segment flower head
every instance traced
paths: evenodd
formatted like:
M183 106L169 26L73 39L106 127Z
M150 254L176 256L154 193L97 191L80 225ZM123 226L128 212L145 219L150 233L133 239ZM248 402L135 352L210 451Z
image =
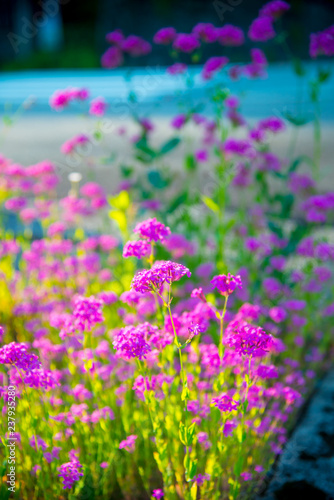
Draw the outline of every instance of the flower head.
M151 347L147 342L147 336L152 333L155 333L155 329L149 323L145 323L140 325L134 326L128 326L120 330L115 336L113 343L113 345L117 352L129 359L134 358L142 359L145 358L147 353L151 351Z
M224 340L225 345L235 350L239 354L249 356L255 355L258 356L265 355L272 345L273 340L271 335L267 334L259 327L245 323L235 328L230 330L227 327L227 334Z
M270 17L266 16L262 16L255 19L250 26L248 34L249 38L253 41L257 41L264 42L273 38L276 36L273 26L273 21Z
M224 413L228 413L232 411L237 410L239 406L239 402L236 401L232 399L232 398L225 394L219 397L215 398L212 399L211 403L221 411Z
M84 475L81 468L83 467L77 459L71 461L63 464L58 468L59 474L57 475L63 479L63 489L71 489L74 483L80 479Z
M260 15L261 17L266 16L270 17L271 19L275 20L282 16L284 13L290 9L290 5L286 2L281 0L272 0L263 6L260 10Z
M28 352L27 348L25 344L13 342L0 348L0 364L9 364L15 366L17 369L27 371L40 368L41 365L37 355Z
M211 281L213 288L217 288L222 295L226 297L232 294L236 287L242 290L242 284L241 279L239 275L234 276L229 273L226 275L219 275L215 276Z
M151 249L149 242L144 240L140 240L136 241L128 241L125 245L123 249L123 257L135 257L139 259L143 257L148 256L150 252L150 247Z
M133 453L135 449L135 442L138 436L136 435L129 435L128 437L119 444L119 449L124 449L131 453Z
M151 269L140 271L135 275L132 281L131 289L141 293L149 292L155 289L159 291L164 283L170 284L173 282L178 280L186 274L189 278L191 275L189 269L182 265L171 261L158 261L153 265Z
M155 219L157 218L152 218L144 221L136 225L134 232L135 233L139 234L140 237L146 239L151 242L153 241L157 242L158 241L163 241L171 233L170 228L166 226L160 222Z
M76 296L74 300L74 311L73 309L74 324L75 328L82 332L91 330L93 326L104 321L102 313L102 308L103 304L102 300L94 297L95 296L88 297L80 296Z

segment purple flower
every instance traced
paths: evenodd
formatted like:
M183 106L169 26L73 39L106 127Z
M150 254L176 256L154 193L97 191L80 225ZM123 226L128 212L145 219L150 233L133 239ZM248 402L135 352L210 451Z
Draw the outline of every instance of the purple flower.
M131 289L141 293L149 292L155 289L160 290L164 283L170 284L174 281L178 281L183 275L191 276L189 269L182 265L171 261L158 261L148 270L139 271L132 280Z
M39 369L41 365L37 355L28 352L27 348L25 344L13 342L0 348L0 364L7 364L14 365L18 369L27 372L34 369Z
M212 399L211 403L221 411L224 413L229 413L229 412L237 410L239 406L239 402L236 401L232 399L232 398L225 394L219 397L215 398Z
M168 45L173 42L176 36L176 32L175 28L171 27L167 27L161 29L155 34L153 39L154 43L159 44Z
M255 19L250 26L248 34L249 38L253 41L259 41L263 42L271 39L276 36L273 26L273 21L269 16L264 16Z
M129 54L134 57L142 56L148 54L152 49L151 44L140 37L134 35L130 35L121 43L121 47L123 51Z
M124 36L121 30L119 29L116 30L112 32L106 34L106 41L107 41L112 44L120 45L123 40L124 40Z
M48 390L52 389L60 385L60 384L57 380L52 372L43 368L34 368L27 373L24 377L24 383L32 388Z
M276 323L280 323L284 321L286 319L287 315L287 314L284 308L280 307L274 307L269 310L269 317Z
M59 472L58 477L63 477L63 489L71 489L74 483L80 479L84 475L82 469L83 467L77 459L75 459L70 462L62 464L58 469Z
M320 55L324 55L329 57L334 55L334 25L328 28L321 32L311 34L310 39L310 57L315 58Z
M248 481L252 479L252 474L248 472L244 472L239 475L245 480L243 481Z
M251 143L251 142L245 139L238 139L230 137L222 144L221 148L224 152L228 154L235 155L252 158L255 156L255 152Z
M200 474L196 475L193 479L193 481L197 483L198 486L202 486L203 485L205 481L209 481L211 478L211 476L210 475L205 473L206 474Z
M117 352L122 355L129 359L133 358L144 359L146 358L146 354L151 351L151 347L146 340L148 335L155 332L154 328L148 323L145 323L140 325L134 326L128 326L122 329L116 334L114 338L113 345Z
M187 65L183 63L175 63L167 68L167 73L171 75L176 75L185 73L185 72L187 69Z
M193 27L192 33L202 40L203 42L208 43L212 43L216 41L217 40L218 30L215 26L210 23L199 23Z
M239 28L229 24L228 24L218 29L218 35L217 39L220 44L226 46L241 46L244 42L244 35L243 31Z
M273 0L266 4L261 8L259 13L261 17L266 16L270 17L271 19L275 20L282 16L284 13L290 9L290 5L286 2L281 0Z
M236 287L242 290L242 284L241 279L239 275L234 276L229 273L226 275L219 275L215 276L211 281L213 288L217 288L222 295L226 297L232 294Z
M118 67L122 65L124 61L123 54L121 50L116 46L113 46L108 48L106 52L102 55L101 59L101 63L102 67L110 69Z
M203 67L202 73L202 77L207 80L212 78L213 75L218 71L228 64L229 60L227 57L221 56L223 57L212 57L207 60Z
M119 444L119 449L124 449L129 452L132 453L134 452L135 448L135 442L138 436L136 435L129 435L128 437Z
M152 491L152 497L158 499L164 498L163 497L164 495L163 490L159 489L156 489Z
M128 257L135 257L139 259L141 258L149 255L151 247L149 242L144 240L140 240L136 241L128 241L125 245L123 249L123 257L127 258Z
M102 309L103 303L101 299L98 299L93 296L89 297L80 296L76 296L74 300L74 308L73 312L74 322L74 327L82 332L86 331L90 331L95 325L104 321L102 313Z
M151 242L154 241L156 242L159 241L163 242L166 237L170 235L171 232L169 227L166 226L160 222L156 218L152 218L144 221L136 225L134 232L135 233L139 234L140 237L146 239Z
M272 345L273 340L271 336L267 334L259 327L252 325L246 323L232 330L227 329L227 334L224 340L225 345L235 350L239 354L249 356L255 355L258 356L262 356L266 354Z
M173 44L173 48L181 52L187 53L191 53L195 50L200 47L200 43L198 39L195 35L191 34L178 33L176 37Z
M181 129L185 124L187 120L187 116L185 114L181 114L174 117L171 122L171 126L176 129Z

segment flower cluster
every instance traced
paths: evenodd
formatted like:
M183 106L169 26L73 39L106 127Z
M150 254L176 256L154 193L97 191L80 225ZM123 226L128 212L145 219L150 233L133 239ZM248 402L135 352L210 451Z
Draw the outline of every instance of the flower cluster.
M182 265L171 261L157 261L150 270L139 271L134 277L131 284L131 289L141 293L149 292L155 290L160 291L164 283L170 284L175 281L177 281L185 275L189 277L191 276L189 269Z

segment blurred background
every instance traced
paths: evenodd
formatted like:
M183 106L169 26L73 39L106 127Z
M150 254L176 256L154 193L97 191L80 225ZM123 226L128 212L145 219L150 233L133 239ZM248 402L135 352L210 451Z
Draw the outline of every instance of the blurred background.
M257 17L258 10L266 2L259 0L93 0L0 0L0 66L2 70L13 71L25 69L88 68L98 68L100 64L100 56L107 46L104 36L107 32L120 27L126 35L136 34L150 41L157 30L164 26L173 26L179 31L188 33L197 22L210 22L219 27L226 23L238 25L247 32L251 20ZM308 58L308 36L310 32L319 31L334 22L334 0L291 0L291 9L284 17L284 27L289 31L289 44L293 46L294 54L302 58ZM154 51L147 56L133 59L128 64L145 65L167 65L171 62L165 47L155 47ZM274 42L268 42L266 47L269 60L274 61L284 60L285 56L281 48ZM250 44L249 40L245 45L231 52L232 60L244 60L248 57ZM216 49L209 45L207 55Z

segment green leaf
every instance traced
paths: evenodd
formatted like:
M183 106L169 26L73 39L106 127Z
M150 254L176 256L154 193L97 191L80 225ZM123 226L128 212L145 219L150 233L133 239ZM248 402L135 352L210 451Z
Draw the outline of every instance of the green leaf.
M297 170L297 169L302 163L306 163L312 167L313 167L313 161L309 156L305 155L300 155L291 163L289 169L288 168L288 173L291 173Z
M179 428L179 436L182 443L183 444L186 446L186 429L185 425L181 422L180 421Z
M202 195L201 198L205 205L211 210L216 213L218 213L220 212L220 208L219 208L218 204L217 204L210 198L204 195Z
M306 124L312 120L310 119L305 116L300 116L293 114L289 111L285 110L287 111L282 111L282 114L283 116L288 122L297 127L302 126Z
M185 191L175 198L174 199L171 203L167 210L169 214L173 212L181 205L185 203L188 197L188 193Z
M188 170L194 170L196 167L197 163L195 159L194 155L190 154L188 155L186 155L184 162L185 168Z
M169 182L161 176L160 172L156 170L150 170L147 175L149 181L152 185L153 186L158 189L162 189L168 186Z
M174 137L163 144L158 154L160 155L164 155L168 153L177 147L180 142L180 138L176 137Z

